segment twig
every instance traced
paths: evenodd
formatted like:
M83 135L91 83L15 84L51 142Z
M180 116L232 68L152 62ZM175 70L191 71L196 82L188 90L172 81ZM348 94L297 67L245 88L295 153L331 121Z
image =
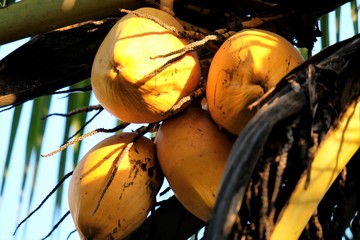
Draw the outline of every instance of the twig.
M184 55L189 52L194 51L198 48L204 46L207 42L212 41L220 41L224 38L220 35L210 35L206 36L202 39L188 44L184 47L180 49L170 52L166 54L159 55L151 58L151 59L162 58L168 57L177 54Z
M13 236L15 235L20 226L28 220L35 212L39 210L42 206L56 190L61 186L64 181L72 175L73 171L71 171L62 177L62 178L50 192L34 210L24 219L18 224L13 234Z
M147 74L135 84L138 86L141 86L145 84L148 80L162 72L164 70L173 63L179 60L184 56L180 55L175 57L174 57L169 60L161 66L158 68Z
M164 115L173 114L177 111L185 104L193 100L193 99L203 95L205 91L205 87L201 87L192 92L188 95L182 98L167 111L164 113L162 114Z
M274 87L271 88L267 91L259 98L248 106L248 109L251 110L255 107L260 107L260 104L273 93L276 88Z
M67 143L69 141L82 131L83 131L85 127L95 119L103 110L104 109L100 109L98 112L87 121L85 123L82 127L79 128L81 129L79 129L71 136L67 139Z
M64 94L69 93L67 94L72 93L83 92L87 92L92 90L92 86L90 85L87 86L79 88L73 88L66 90L56 91L49 94L50 95Z
M168 67L175 62L179 60L186 54L192 51L194 51L198 49L196 48L203 47L207 42L212 41L219 41L223 39L224 38L220 35L208 35L202 39L188 44L182 48L168 53L151 57L151 59L163 58L173 56L161 66L160 67L145 75L142 79L137 82L137 85L140 86L144 84L151 78L157 75L167 68Z
M70 211L67 211L61 218L53 227L51 231L43 238L40 240L44 240L48 238L59 226L65 219L70 213Z
M99 103L98 105L86 106L87 107L78 108L67 113L55 113L49 114L41 118L41 120L43 120L52 116L70 117L71 116L81 113L86 113L95 110L99 110L99 111L103 110L103 108Z
M99 133L112 133L117 131L123 129L129 125L131 124L129 123L124 122L114 128L110 129L99 128L85 134L63 145L59 148L49 153L40 155L43 157L49 157L53 155L62 151L68 147L86 138L96 134Z
M73 233L74 233L78 230L76 229L72 231L71 231L68 235L66 239L66 240L70 240L69 239Z
M0 113L10 110L14 108L20 104L16 105L14 103L14 105L0 109Z
M101 203L101 202L105 195L105 194L110 186L116 175L117 171L122 159L126 156L133 145L134 142L132 140L131 142L127 144L125 148L121 151L115 159L113 164L114 166L114 167L111 172L110 177L102 191L99 199L93 211L92 215L93 217L99 208Z
M175 27L169 25L165 23L159 19L149 14L140 13L135 11L124 9L120 9L120 13L121 12L129 14L132 14L138 17L145 18L151 20L167 30L171 32L175 35L179 37L185 37L186 35L186 31L180 31Z
M137 12L135 11L124 9L120 9L120 11L129 14L133 14L138 17L145 18L153 21L172 33L176 36L182 38L190 38L194 36L198 36L200 34L201 39L197 41L188 44L182 48L168 53L152 57L150 58L153 59L171 57L171 58L158 68L147 74L140 80L135 83L139 86L144 85L149 79L155 76L160 73L173 63L179 60L186 54L189 52L194 51L198 48L204 46L207 42L212 41L220 41L224 39L224 36L220 34L210 35L204 36L200 33L192 31L184 31L186 30L179 31L178 29L163 22L159 19L151 15Z
M115 177L119 167L122 160L137 140L148 132L149 132L149 130L153 128L155 124L150 124L144 129L143 130L140 126L138 133L126 146L122 151L122 152L118 154L113 163L114 167L111 172L109 179L106 184L102 192L95 208L92 214L92 215L96 215L95 214L99 208L102 200Z
M162 196L166 194L173 189L170 188L172 187L167 187L167 188L163 190L163 191L159 193L159 196Z

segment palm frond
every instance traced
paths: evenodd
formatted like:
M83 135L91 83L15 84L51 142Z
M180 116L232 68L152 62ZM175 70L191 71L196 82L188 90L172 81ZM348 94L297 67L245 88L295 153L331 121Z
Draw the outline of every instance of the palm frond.
M7 5L4 8L0 8L0 29L3 29L0 33L0 44L4 44L15 40L37 35L43 33L62 27L89 20L98 19L107 16L119 14L118 8L125 8L132 9L141 6L141 2L134 0L122 0L118 1L108 0L104 0L100 2L96 0L70 2L65 2L61 0L46 1L38 0L28 0L24 1L21 1L11 4L13 1L6 2Z
M323 49L329 46L330 44L330 39L329 24L329 20L330 16L329 14L325 14L325 15L321 17L320 22L320 27L322 32L321 43L321 48Z
M11 160L15 138L17 134L17 131L22 111L22 104L14 109L14 111L12 119L11 130L9 139L9 143L8 148L6 152L6 158L4 166L4 170L3 170L0 193L0 198L2 197L7 177L7 174Z
M21 187L21 192L24 192L26 186L30 162L32 159L34 162L33 173L33 177L31 186L30 190L29 207L32 202L36 179L38 173L38 169L40 158L40 154L42 142L47 122L41 120L41 116L48 114L49 109L51 101L51 96L45 96L45 97L37 99L33 102L33 106L31 118L28 132L28 136L26 145L25 166L23 174L22 186ZM22 198L19 199L19 205L22 206ZM29 208L27 211L29 212Z
M15 0L2 0L0 4L0 7L15 3Z
M63 141L65 143L69 141L73 137L81 135L84 131L81 131L75 136L72 134L78 131L81 127L85 125L86 121L87 113L78 114L66 118ZM91 95L89 91L84 93L80 93L70 94L68 98L67 110L68 112L75 109L84 107L89 105ZM66 164L69 162L67 158L68 156L68 149L65 149L60 153L59 170L57 178L58 182L64 177L66 168ZM79 156L79 150L82 143L81 141L76 143L72 146L73 156L72 154L73 163L77 163ZM61 206L63 194L63 186L60 186L56 194L56 207L59 209ZM71 86L71 88L76 88L85 86L89 84L89 80L87 80L75 85Z
M353 25L354 33L357 34L359 33L358 15L359 8L356 1L355 0L351 2L351 12Z

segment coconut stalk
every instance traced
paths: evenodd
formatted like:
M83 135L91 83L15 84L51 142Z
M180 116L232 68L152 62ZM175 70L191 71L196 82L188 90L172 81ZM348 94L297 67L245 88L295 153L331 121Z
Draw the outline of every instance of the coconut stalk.
M112 0L105 0L101 1L93 0L28 0L22 1L0 8L0 30L0 45L20 39L40 34L59 28L69 25L89 20L97 19L117 14L119 14L119 8L135 9L145 3L141 1L135 0L120 0L116 1Z

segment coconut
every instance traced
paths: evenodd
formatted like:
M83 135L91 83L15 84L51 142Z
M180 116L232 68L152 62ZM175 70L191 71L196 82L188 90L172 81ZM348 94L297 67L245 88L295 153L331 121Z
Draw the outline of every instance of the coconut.
M214 206L219 187L221 181L228 156L233 143L233 138L228 134L220 130L217 125L213 122L208 112L200 108L190 107L176 116L165 120L157 132L155 140L158 158L162 170L166 178L180 203L190 212L204 221L208 220Z
M268 31L256 29L247 29L239 32L227 39L221 46L214 56L210 66L206 88L206 95L208 107L213 120L228 131L234 134L239 134L244 127L256 112L256 109L249 109L248 106L257 100L273 87L288 73L294 68L303 62L303 58L297 49L289 42L284 38L277 34Z
M121 133L121 134L109 137L95 145L81 160L75 168L71 178L68 193L68 200L70 211L76 227L81 239L122 239L127 236L139 227L145 220L150 210L154 203L156 195L163 181L163 176L156 160L155 146L154 142L143 136L131 145L136 133ZM119 165L115 175L110 185L101 199L101 197L115 167L115 161L119 161Z
M199 84L201 70L196 52L191 52L184 55L176 54L168 56L161 56L181 49L189 43L188 39L178 37L155 21L132 14L127 14L114 25L103 41L98 50L93 63L91 75L91 82L94 94L102 106L117 118L127 122L136 123L151 123L160 121L170 116L173 112L169 110L181 99L194 91ZM176 19L166 12L152 8L139 8L136 12L154 17L171 27L180 31L184 29ZM179 107L178 111L183 110Z

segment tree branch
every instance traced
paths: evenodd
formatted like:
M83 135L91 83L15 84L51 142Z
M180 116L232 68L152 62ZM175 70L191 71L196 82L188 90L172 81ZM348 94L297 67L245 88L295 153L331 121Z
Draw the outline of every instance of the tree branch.
M112 0L104 0L100 1L96 0L75 0L71 1L57 0L48 1L38 0L25 0L0 8L0 30L0 45L6 43L23 38L40 34L59 28L80 22L107 17L119 13L119 7L123 8L134 9L140 6L141 1L137 0L120 0L116 1Z

